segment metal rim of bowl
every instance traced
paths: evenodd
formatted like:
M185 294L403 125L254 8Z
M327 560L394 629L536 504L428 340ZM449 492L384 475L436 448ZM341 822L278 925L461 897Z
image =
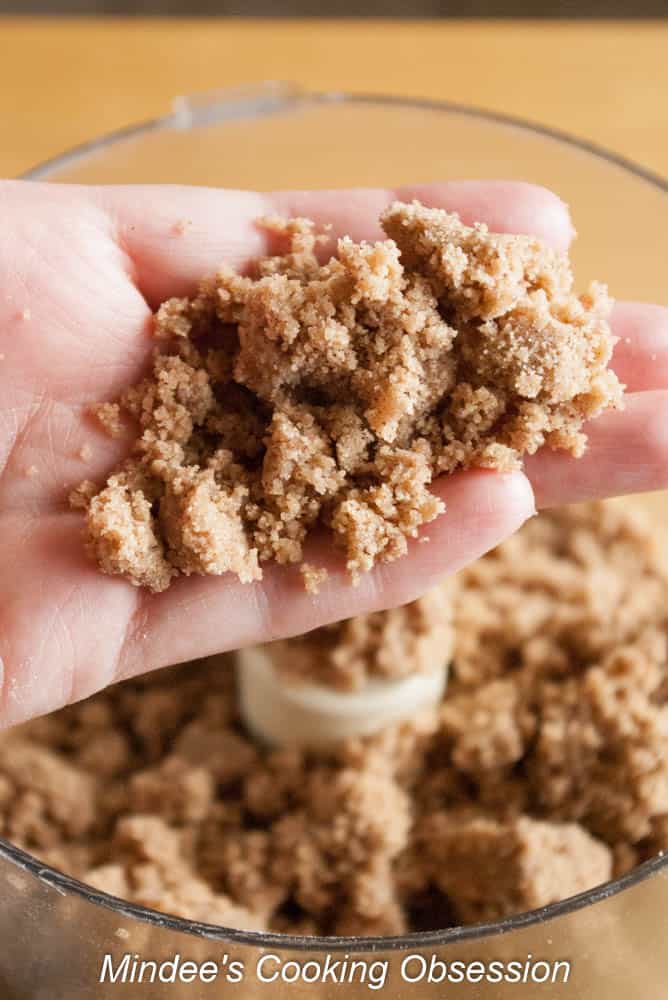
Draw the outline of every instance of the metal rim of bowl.
M368 952L399 951L500 935L556 919L612 897L668 869L668 853L662 852L622 876L556 903L494 922L398 936L378 937L311 937L241 930L174 917L97 890L44 864L28 853L0 837L0 857L61 894L81 897L87 902L141 922L194 936L261 948L276 947L297 952L330 951ZM668 195L668 180L622 155L558 129L532 122L517 116L447 101L345 92L308 92L291 83L269 81L256 87L222 91L199 99L177 98L172 113L110 132L97 139L80 144L61 154L46 160L22 174L22 179L36 180L48 177L53 170L76 162L119 142L167 128L188 129L201 124L216 124L239 117L240 102L250 116L259 117L279 111L296 102L376 104L445 112L517 129L561 143L619 168Z

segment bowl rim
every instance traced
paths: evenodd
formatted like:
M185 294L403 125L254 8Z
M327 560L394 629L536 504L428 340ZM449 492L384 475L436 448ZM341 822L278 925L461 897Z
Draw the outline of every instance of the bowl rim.
M60 894L76 896L89 903L140 922L187 935L259 948L272 947L294 952L395 952L499 936L557 919L606 900L668 870L668 852L662 852L623 875L561 901L493 922L404 935L363 937L303 936L244 930L180 918L121 899L68 876L0 837L0 858ZM165 129L187 130L203 125L223 123L245 115L258 118L284 110L301 103L379 105L386 107L414 108L463 116L537 135L575 149L623 170L668 195L668 179L623 155L561 129L531 121L520 116L446 100L341 91L311 91L284 81L267 81L255 86L227 89L175 99L172 112L114 130L44 160L19 176L24 180L46 179L54 171L124 141Z
M181 918L130 902L97 889L62 873L0 837L0 860L4 860L62 896L76 896L88 903L152 926L211 940L223 940L233 944L259 948L275 947L285 952L350 952L355 954L405 951L505 935L524 928L544 924L602 902L664 872L668 877L668 852L662 852L623 875L561 901L492 922L393 936L308 936L244 930Z
M668 178L622 154L562 129L537 122L521 116L455 101L367 92L327 91L309 90L289 81L268 80L255 85L220 90L174 98L172 112L112 130L96 138L78 144L61 153L46 159L20 174L20 179L35 180L46 178L56 169L79 161L90 155L121 142L166 129L188 130L202 125L223 123L245 115L258 118L277 113L300 104L377 104L387 107L404 107L469 117L504 127L513 128L555 141L622 169L661 191L668 194Z

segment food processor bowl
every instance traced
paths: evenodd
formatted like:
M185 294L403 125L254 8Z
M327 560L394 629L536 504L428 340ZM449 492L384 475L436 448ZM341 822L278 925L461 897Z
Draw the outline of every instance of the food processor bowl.
M171 917L116 899L60 874L0 838L0 996L5 1000L107 1000L124 989L139 998L211 997L358 998L380 993L386 1000L460 997L469 1000L543 997L564 1000L665 1000L668 977L668 856L657 856L623 877L563 902L492 924L415 934L401 938L308 938L240 931ZM557 132L496 114L441 102L335 93L308 93L288 84L264 84L256 88L177 99L171 113L84 145L28 172L28 178L81 183L167 182L260 189L389 185L461 178L500 178L532 181L553 188L570 206L580 234L573 253L578 280L604 276L615 296L668 303L668 183L621 158ZM660 525L665 495L637 501L651 506ZM138 980L141 961L150 963Z

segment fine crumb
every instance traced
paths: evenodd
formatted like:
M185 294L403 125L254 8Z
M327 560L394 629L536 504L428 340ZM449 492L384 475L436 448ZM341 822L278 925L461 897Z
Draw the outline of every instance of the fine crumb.
M192 220L186 219L180 219L173 224L172 231L175 235L183 235L188 229L192 224Z
M449 582L402 607L357 617L317 629L297 638L272 643L267 649L276 668L290 681L306 681L344 690L360 689L370 678L398 679L409 674L432 671L437 664L448 662L452 654L454 638L450 597L453 585Z
M372 245L340 238L335 257L320 265L315 252L321 238L309 220L262 220L288 252L256 261L249 277L225 268L202 283L197 296L163 302L155 317L156 353L151 374L116 402L94 406L98 418L112 436L121 432L121 412L134 419L140 430L131 457L113 474L88 509L88 549L105 573L119 574L156 592L166 587L176 575L237 573L243 581L261 579L263 562L301 563L305 536L315 524L325 525L344 552L353 583L376 563L402 558L421 527L444 512L444 505L429 489L434 476L473 466L505 470L518 468L522 456L546 445L580 456L587 445L582 423L621 403L622 388L608 366L614 342L608 322L610 303L604 286L593 283L585 294L576 296L568 257L530 237L491 234L484 225L464 226L455 214L396 202L380 218L387 238Z
M299 570L303 578L305 589L310 593L317 595L321 587L328 578L328 571L322 567L317 567L307 562L300 564Z
M599 504L538 515L514 536L416 605L354 620L281 645L287 656L317 658L328 682L348 687L373 672L396 674L420 668L419 643L440 626L451 663L449 688L442 704L374 736L349 740L320 753L257 747L241 726L231 657L213 658L124 682L82 703L0 734L0 834L72 875L122 898L190 919L295 934L389 935L497 919L558 901L630 870L668 846L668 570L652 522L614 504Z
M85 443L80 449L78 453L78 457L85 462L89 462L93 455L93 450L89 444Z
M24 471L24 475L28 478L32 479L38 477L39 473L38 469L35 465L31 465L26 467Z
M72 509L76 509L87 510L89 504L93 496L98 492L99 486L91 480L84 480L73 490L69 493L68 500L69 504Z
M124 429L121 417L121 407L118 403L112 402L90 404L89 410L109 436L113 438L121 437Z
M24 307L19 314L19 318L23 321L26 322L30 321L32 317L32 313L30 307Z

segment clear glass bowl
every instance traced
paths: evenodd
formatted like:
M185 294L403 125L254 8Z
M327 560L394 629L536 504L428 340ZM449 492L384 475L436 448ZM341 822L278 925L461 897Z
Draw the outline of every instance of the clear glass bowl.
M657 857L626 876L561 903L494 924L383 939L299 938L239 931L177 919L115 899L68 878L0 839L0 996L9 1000L100 1000L117 996L121 984L99 981L105 955L111 955L115 967L126 953L145 960L182 959L217 962L221 972L212 984L133 983L133 996L145 997L256 996L268 988L257 979L256 966L262 956L271 952L281 964L323 962L327 956L388 964L382 996L389 1000L410 997L510 998L538 996L563 1000L665 1000L668 977L668 857ZM455 178L496 177L534 181L553 188L569 203L580 234L573 254L580 278L605 277L615 296L668 303L668 183L617 156L553 131L483 111L436 102L374 96L306 93L288 84L266 84L253 89L177 99L171 114L97 140L33 169L27 177L81 183L171 182L265 189L388 185ZM476 968L465 983L429 982L419 957L404 963L411 955L444 961L512 961L561 960L570 963L569 981L550 984L475 982ZM369 997L374 992L358 978L351 984L274 982L270 995L291 998ZM225 983L225 971L235 959L246 967L241 984ZM664 496L649 501L658 513L666 508Z

